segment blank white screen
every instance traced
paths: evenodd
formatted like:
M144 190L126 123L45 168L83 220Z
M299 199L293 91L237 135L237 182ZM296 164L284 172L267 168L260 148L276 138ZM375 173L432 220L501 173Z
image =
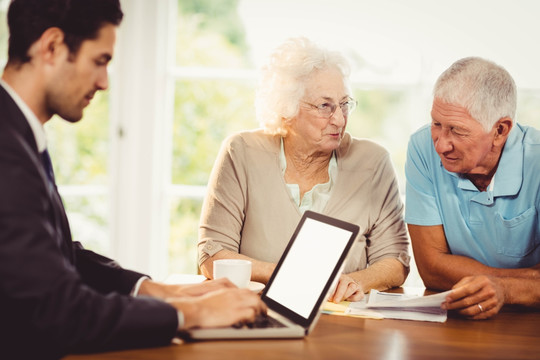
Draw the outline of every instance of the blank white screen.
M307 217L304 223L277 274L266 295L270 298L307 319L308 318L350 238L351 232Z

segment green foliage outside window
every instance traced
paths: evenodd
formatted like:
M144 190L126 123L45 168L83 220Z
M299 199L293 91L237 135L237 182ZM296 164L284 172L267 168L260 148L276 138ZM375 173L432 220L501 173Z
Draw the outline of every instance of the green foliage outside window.
M178 4L177 37L177 64L181 66L202 66L239 67L245 65L247 49L245 37L245 31L237 11L238 0L179 0Z
M60 185L68 184L87 185L108 185L108 157L110 152L109 145L109 116L108 91L99 91L95 96L91 103L84 111L82 120L74 124L55 116L45 124L48 140L48 145L55 168L56 182Z
M175 115L173 135L173 184L207 185L209 173L213 165L221 143L227 136L239 130L256 128L258 125L255 120L253 107L254 95L253 85L221 80L199 80L195 81L178 81L177 86L175 104Z
M173 185L194 185L205 186L222 141L234 132L256 128L253 105L256 80L195 79L181 79L176 82L174 112L171 181ZM178 0L176 66L221 69L225 75L230 70L254 68L249 60L249 48L242 23L237 12L238 0ZM85 112L83 120L75 125L54 117L46 126L49 146L60 188L64 185L88 185L107 190L110 146L108 92L99 92ZM426 123L430 120L429 109L418 119L410 119L412 106L418 112L416 99L422 96L417 88L413 87L394 90L383 88L355 88L352 95L360 102L348 122L347 130L354 136L372 139L384 145L390 152L401 180L408 138L418 124ZM170 198L169 272L196 273L196 243L202 199L180 198ZM85 246L106 254L108 250L109 198L105 191L95 193L63 196L75 239L83 242ZM540 127L540 94L537 89L519 91L517 120L522 123ZM5 15L7 0L0 0L0 65L7 56L7 31Z
M238 131L253 129L259 127L254 116L254 105L255 81L195 79L197 80L179 80L176 85L173 145L172 184L205 185L222 141L228 136ZM188 1L180 0L177 36L177 64L184 66L222 68L225 74L228 68L250 68L243 29L236 13L236 1ZM196 268L195 262L198 224L202 200L173 199L171 205L171 221L169 249L170 272L194 272ZM360 137L377 138L385 129L387 121L393 112L398 112L406 97L399 91L392 92L380 90L356 90L353 95L359 100L359 106L349 120L348 130L354 136Z
M48 146L54 166L56 181L59 186L70 222L73 237L74 241L81 241L85 247L103 254L109 254L109 204L107 190L110 146L109 129L109 114L108 91L97 93L89 106L85 109L82 120L75 124L70 123L56 116L47 122L45 126L48 140ZM92 189L98 189L97 193L76 193L72 195L68 193L62 193L62 185L87 185Z
M187 274L192 273L196 273L198 268L197 261L197 252L198 224L202 203L202 199L197 200L191 199L180 199L176 198L171 200L170 209L171 216L170 221L170 238L168 251L169 253L169 273L182 273Z
M172 184L195 185L206 186L209 175L222 142L227 136L241 130L258 127L254 117L254 81L248 81L185 79L176 83L173 131ZM180 0L177 27L177 65L189 67L205 67L229 69L248 67L244 31L236 11L238 1L188 1ZM202 199L191 199L173 198L170 206L169 272L193 273L197 271L196 258L196 249L198 228Z

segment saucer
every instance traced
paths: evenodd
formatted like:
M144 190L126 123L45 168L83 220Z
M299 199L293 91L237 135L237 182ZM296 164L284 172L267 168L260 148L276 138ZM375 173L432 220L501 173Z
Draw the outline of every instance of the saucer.
M248 286L248 289L256 293L257 293L261 292L264 288L265 286L263 283L252 281L251 280Z

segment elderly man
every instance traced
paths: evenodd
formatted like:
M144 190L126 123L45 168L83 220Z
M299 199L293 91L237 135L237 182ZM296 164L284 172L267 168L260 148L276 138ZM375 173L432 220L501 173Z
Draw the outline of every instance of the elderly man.
M505 69L489 61L479 58L465 58L456 62L440 76L435 86L430 126L425 126L412 135L409 143L406 167L407 186L405 219L407 223L419 272L427 287L441 290L454 289L442 306L469 318L485 319L497 314L504 304L516 304L540 307L540 131L515 123L516 89L514 81Z

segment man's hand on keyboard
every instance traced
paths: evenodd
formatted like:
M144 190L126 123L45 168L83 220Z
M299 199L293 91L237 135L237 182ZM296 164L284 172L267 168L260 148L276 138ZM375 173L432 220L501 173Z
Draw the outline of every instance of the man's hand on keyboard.
M267 308L258 295L247 289L242 289L235 288L231 289L223 289L212 292L199 297L195 297L178 299L167 299L168 302L183 313L184 317L184 329L195 327L199 327L203 328L229 326L239 322L254 321L257 315L262 314L266 314Z

